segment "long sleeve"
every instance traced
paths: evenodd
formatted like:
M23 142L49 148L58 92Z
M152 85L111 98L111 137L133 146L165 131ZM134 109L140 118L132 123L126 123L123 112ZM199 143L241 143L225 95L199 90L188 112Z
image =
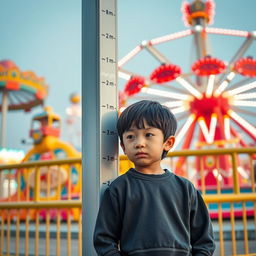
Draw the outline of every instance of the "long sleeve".
M191 217L190 221L191 229L191 239L192 251L192 255L200 256L201 255L205 255L209 256L214 254L213 253L215 249L215 245L213 235L213 231L211 221L205 204L199 192L197 190L193 199L191 202Z
M121 223L118 203L116 196L112 195L109 189L106 189L100 206L96 222L94 233L94 246L96 251L99 256L121 256L121 252L119 251L118 246L120 238Z

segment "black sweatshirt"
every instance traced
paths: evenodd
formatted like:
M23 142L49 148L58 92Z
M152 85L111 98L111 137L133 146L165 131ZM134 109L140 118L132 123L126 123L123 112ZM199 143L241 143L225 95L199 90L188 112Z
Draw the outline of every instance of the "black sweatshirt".
M167 170L161 175L151 175L138 172L134 169L130 169L127 173L116 178L105 191L100 207L96 223L94 234L94 245L98 255L103 256L117 255L147 256L159 256L212 255L214 251L215 247L213 236L212 225L208 213L208 211L200 194L188 180L177 176Z

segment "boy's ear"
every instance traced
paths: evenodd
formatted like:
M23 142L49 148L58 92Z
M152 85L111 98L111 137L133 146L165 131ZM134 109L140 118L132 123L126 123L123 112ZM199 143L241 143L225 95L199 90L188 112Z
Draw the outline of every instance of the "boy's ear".
M120 145L123 150L123 151L126 155L125 148L125 147L123 143L121 142L120 141Z
M164 149L165 151L169 151L173 146L175 142L175 137L173 136L168 137L167 139L164 143Z

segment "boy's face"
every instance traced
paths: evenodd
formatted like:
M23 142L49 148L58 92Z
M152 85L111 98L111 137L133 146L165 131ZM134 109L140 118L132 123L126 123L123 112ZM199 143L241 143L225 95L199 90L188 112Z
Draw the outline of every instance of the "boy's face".
M175 139L172 135L164 142L164 137L163 132L159 129L148 125L147 122L144 122L144 127L146 128L139 129L134 125L130 127L130 129L123 134L123 144L121 144L124 152L128 157L135 165L135 168L138 169L142 167L151 168L159 168L163 151L169 151L172 146L173 146Z

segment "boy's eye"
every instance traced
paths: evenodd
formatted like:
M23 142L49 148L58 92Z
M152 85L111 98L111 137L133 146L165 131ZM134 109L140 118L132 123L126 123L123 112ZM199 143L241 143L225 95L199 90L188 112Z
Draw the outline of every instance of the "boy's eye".
M146 137L150 137L155 136L151 133L146 133Z
M132 139L133 137L133 135L127 135L126 138L128 139Z

